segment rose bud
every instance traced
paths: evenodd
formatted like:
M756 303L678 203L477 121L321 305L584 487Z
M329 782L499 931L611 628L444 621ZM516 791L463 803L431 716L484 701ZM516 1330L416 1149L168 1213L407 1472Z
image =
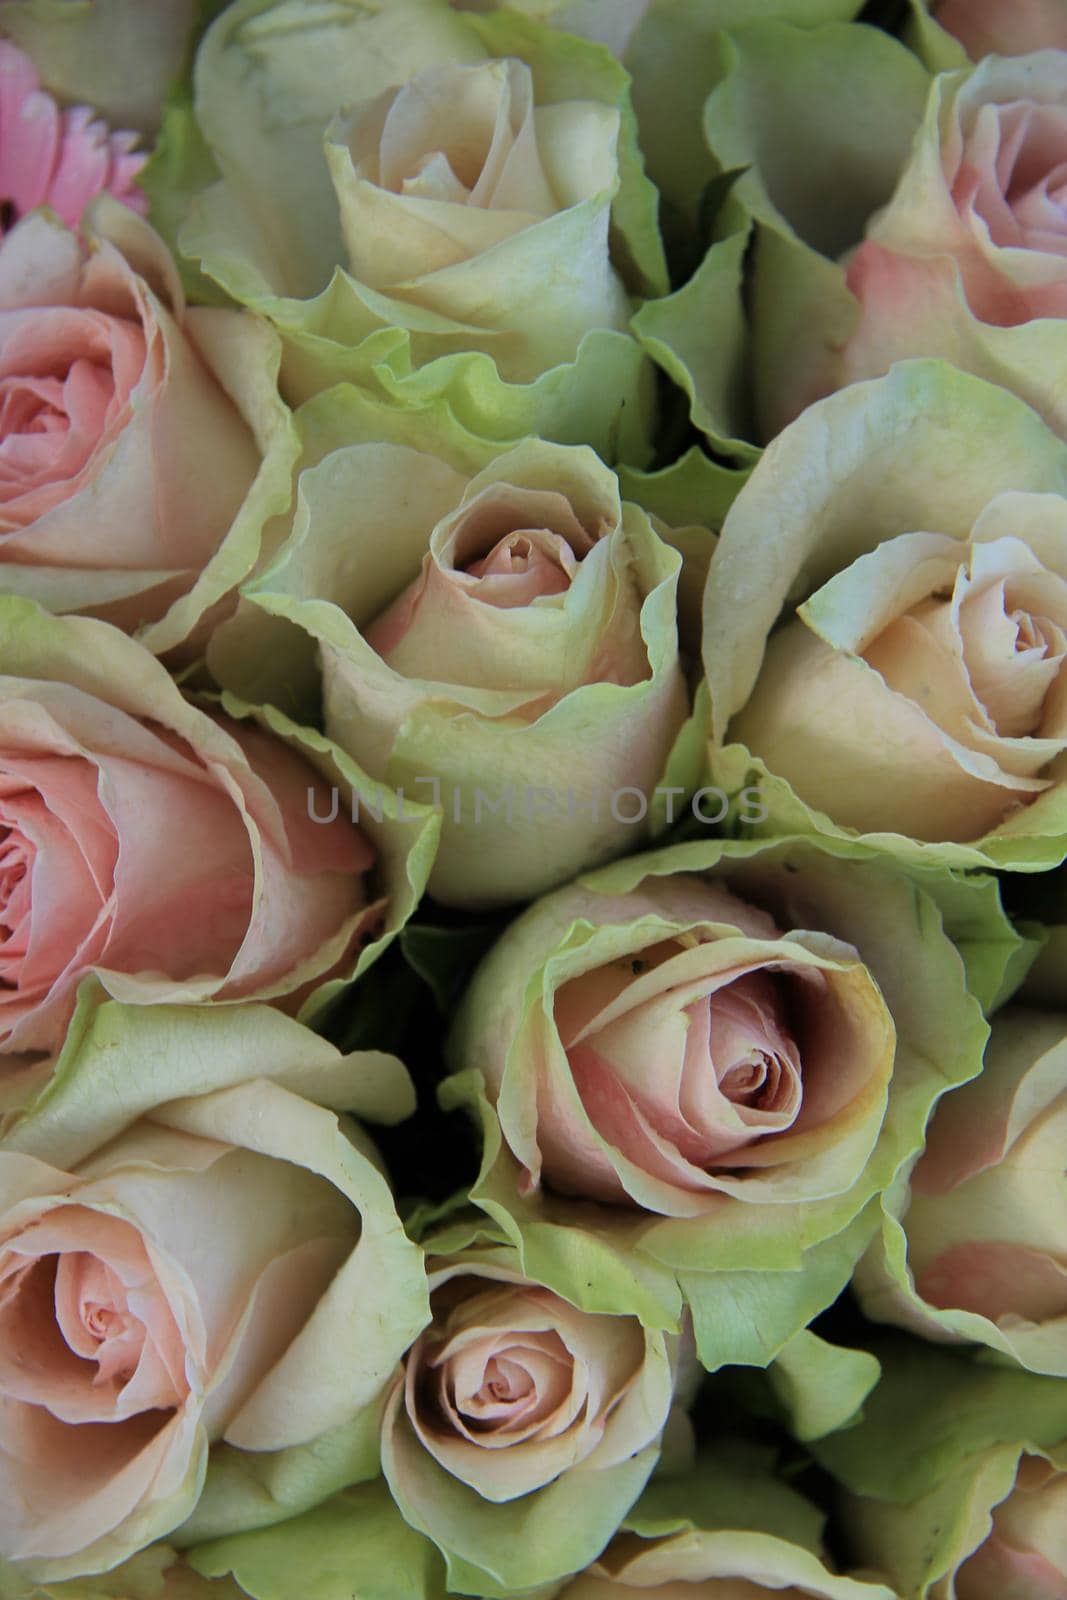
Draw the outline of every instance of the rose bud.
M28 602L7 598L0 602L0 797L4 830L0 871L1 970L0 1050L52 1052L62 1040L80 978L95 972L117 997L143 1003L288 996L367 964L379 947L387 898L396 895L385 931L410 910L419 885L407 885L393 851L405 835L383 816L380 852L332 798L328 785L306 758L327 746L278 717L268 718L281 737L247 722L210 714L185 700L166 671L143 648L102 622L51 617ZM405 856L422 836L408 820ZM386 878L370 876L380 858Z
M887 1578L895 1592L920 1600L1059 1600L1067 1588L1067 1547L1063 1541L1067 1503L1067 1403L1062 1380L970 1362L915 1340L878 1347L884 1374L858 1426L821 1441L814 1447L820 1462L839 1478L848 1492L840 1504L839 1528L850 1556Z
M362 1441L377 1424L395 1363L427 1319L425 1277L419 1252L404 1236L374 1151L362 1130L298 1092L392 1122L410 1114L415 1100L405 1070L389 1056L340 1056L334 1047L270 1008L126 1008L110 1002L84 1016L65 1049L53 1093L8 1131L0 1149L0 1555L32 1583L105 1571L196 1515L209 1527L222 1514L230 1527L265 1520L261 1496L250 1491L257 1473L272 1473L274 1518L378 1470L374 1450ZM328 1434L321 1462L313 1448Z
M97 208L88 244L44 215L29 218L10 235L0 253L0 582L6 591L27 595L53 610L95 613L128 631L149 623L142 640L157 653L190 644L194 630L203 635L258 559L260 531L266 516L287 506L293 451L289 420L268 376L277 356L274 337L244 312L185 308L175 266L161 241L147 225L113 205Z
M716 721L710 780L732 793L756 771L767 774L764 796L774 829L867 835L895 853L949 865L1052 866L1061 859L1067 823L1059 760L1067 746L1067 449L1015 397L936 363L914 363L817 404L775 441L726 518L705 594L705 658ZM783 602L783 626L771 632Z
M251 700L285 705L304 694L313 705L320 662L326 732L384 787L441 808L442 842L428 888L443 903L480 907L528 898L637 843L689 706L678 654L676 607L679 556L657 537L645 512L620 500L618 479L590 450L529 441L502 454L428 412L409 414L372 406L348 390L312 403L301 420L320 463L301 473L293 531L263 578L248 586L240 625L222 631L208 658L219 680Z
M434 1258L432 1239L427 1247L432 1321L408 1354L387 1406L382 1439L382 1463L394 1498L407 1521L438 1544L448 1563L449 1587L508 1594L557 1580L585 1565L600 1550L642 1488L658 1457L658 1441L670 1413L674 1385L672 1352L663 1333L643 1328L636 1317L590 1314L522 1274L514 1249L479 1245L451 1256ZM537 1540L530 1532L535 1526L553 1529L552 1540Z
M857 1288L866 1313L879 1320L897 1322L931 1338L981 1341L1035 1371L1067 1376L1067 1184L1059 1157L1067 1125L1067 1018L1011 1006L996 1016L981 1077L941 1100L927 1136L926 1149L913 1172L900 1223L888 1221L885 1239L875 1246L857 1274Z
M651 367L627 330L633 294L660 294L668 287L654 191L644 175L633 134L628 76L604 49L505 10L482 15L454 10L443 0L398 0L384 8L289 14L282 0L237 0L209 27L196 57L196 126L223 176L199 194L178 228L179 248L236 299L275 323L284 340L284 392L302 400L344 379L416 405L440 396L485 439L547 438L593 444L608 460L648 456L652 416ZM186 123L175 121L162 142L178 161ZM293 113L283 130L264 109L283 100ZM290 196L300 194L305 225L292 228Z
M720 842L675 847L614 865L538 903L509 927L479 967L457 1013L446 1054L457 1076L443 1090L444 1103L475 1105L484 1084L485 1163L472 1199L507 1212L561 1293L579 1280L568 1241L575 1227L589 1231L605 1254L604 1305L646 1294L668 1315L671 1301L661 1277L668 1268L693 1311L700 1357L710 1369L735 1360L764 1366L846 1283L875 1223L868 1206L919 1145L926 1117L948 1074L959 1082L977 1073L986 1030L964 988L963 971L931 903L916 939L911 882L867 861L839 861L799 842L749 847ZM956 1017L954 1031L928 1054L933 1013ZM560 1195L600 1203L573 1216Z
M0 42L0 239L28 212L46 204L68 226L77 227L89 202L105 191L135 211L145 211L147 202L135 182L146 157L132 152L137 138L128 132L111 133L103 123L93 120L93 110L80 104L63 111L42 88L34 62L6 38ZM6 27L10 6L3 7L2 20Z

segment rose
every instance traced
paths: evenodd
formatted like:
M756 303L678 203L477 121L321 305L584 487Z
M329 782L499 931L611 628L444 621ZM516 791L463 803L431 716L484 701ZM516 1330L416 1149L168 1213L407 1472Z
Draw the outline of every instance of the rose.
M1007 5L1004 0L936 0L931 10L939 26L958 40L973 59L992 54L1007 56L1021 55L1046 48L1067 49L1067 14L1061 0L1013 0Z
M405 1239L366 1135L299 1093L395 1122L415 1104L406 1072L392 1058L347 1056L271 1009L125 1008L110 1002L84 1013L67 1043L55 1091L8 1132L0 1149L0 1456L3 1483L0 1552L31 1580L49 1581L109 1568L186 1520L204 1491L198 1517L210 1520L219 1494L231 1527L250 1515L240 1484L242 1452L255 1451L255 1472L273 1464L279 1496L267 1518L313 1503L347 1480L376 1472L373 1438L391 1369L425 1320L425 1281L418 1250ZM284 1450L295 1451L286 1483ZM318 1442L322 1461L301 1447Z
M1061 117L1065 52L1047 49L1011 60L993 56L960 71L960 47L920 13L916 19L923 58L955 68L931 79L905 47L865 27L836 25L812 30L765 24L739 30L724 48L722 77L704 107L704 126L718 173L744 171L719 222L720 237L692 281L668 301L643 311L635 327L653 355L687 380L698 425L732 453L746 455L750 428L739 400L752 393L760 436L771 437L815 400L850 383L881 374L904 357L940 357L1021 394L1063 434L1067 418L1059 383L1064 333L1065 233L1058 175L1067 149ZM749 330L740 291L740 259L750 239L755 313ZM729 385L701 342L708 318L714 318L716 349L733 351ZM811 179L812 163L832 177L832 197ZM1011 8L1013 38L1020 8Z
M0 19L5 33L33 58L49 88L66 103L73 101L90 104L113 124L153 133L158 127L167 94L184 66L197 19L195 0L155 0L149 12L138 0L93 0L86 6L71 6L64 0L1 0Z
M426 1240L432 1321L407 1356L387 1403L381 1453L390 1489L407 1522L433 1539L447 1559L450 1588L477 1586L482 1593L503 1595L553 1582L594 1558L638 1494L658 1458L657 1445L673 1402L672 1360L664 1334L643 1328L635 1317L591 1314L523 1275L514 1249L479 1243L442 1258ZM546 1545L533 1534L536 1526L554 1529Z
M62 112L50 96L42 91L34 63L7 39L0 40L0 238L27 212L46 204L67 224L76 228L89 201L106 190L133 210L145 210L145 198L134 185L145 158L132 153L136 137L128 133L110 133L103 123L92 121L93 111L81 104Z
M273 321L284 337L286 393L302 399L343 379L408 400L442 396L484 437L511 439L529 435L593 444L613 459L621 448L633 457L649 453L650 372L627 328L630 292L663 292L667 280L652 188L644 178L634 140L626 73L603 49L504 11L482 16L454 11L446 0L405 0L373 11L346 1L331 11L302 13L296 27L277 0L238 0L207 30L196 64L196 137L206 140L222 179L204 190L203 167L185 177L189 127L179 115L165 131L162 155L197 194L182 206L169 201L181 249L237 299ZM291 109L284 136L263 108L283 102ZM303 224L292 228L292 202L298 198Z
M538 903L510 926L479 967L457 1013L446 1051L456 1076L443 1089L443 1103L476 1105L484 1086L485 1158L472 1198L508 1224L554 1287L564 1294L594 1274L588 1257L574 1261L573 1229L588 1235L606 1309L645 1304L666 1317L679 1291L692 1308L700 1357L710 1369L734 1361L766 1365L843 1285L874 1224L867 1206L920 1144L926 1116L942 1085L921 1062L935 1060L959 1082L976 1074L985 1031L964 991L958 959L931 906L920 941L906 909L916 887L850 852L843 861L796 842L751 847L718 842L679 846L616 864ZM920 1042L936 1014L956 1018L941 1042ZM601 1203L574 1212L562 1195Z
M896 1591L923 1600L1001 1600L1017 1595L1033 1600L1057 1600L1067 1579L1063 1534L1067 1459L1063 1442L1067 1427L1062 1380L984 1366L912 1340L898 1340L879 1349L884 1375L857 1427L815 1444L815 1453L849 1490L841 1506L841 1524L851 1555L884 1575Z
M1067 457L1062 446L1016 398L936 363L914 363L815 405L774 443L727 515L705 594L705 652L715 729L710 781L730 790L752 781L751 759L769 775L763 792L773 827L868 834L896 853L958 864L1053 865L1064 855L1061 704L1067 565ZM778 632L769 633L783 601L791 608Z
M911 1177L910 1195L901 1195L901 1223L887 1222L886 1234L857 1272L857 1286L866 1314L912 1327L927 1337L981 1340L1035 1371L1067 1375L1067 1239L1063 1235L1064 1183L1057 1154L1062 1145L1067 1073L1067 1028L1061 1016L1012 1006L996 1016L981 1077L941 1101L928 1134L926 1149Z
M373 291L468 328L468 342L491 351L504 378L527 382L547 368L574 358L584 332L596 327L626 327L629 300L607 254L610 201L618 182L616 147L620 114L591 100L535 109L533 78L525 62L508 59L481 64L432 68L359 108L330 130L326 145L352 277ZM497 309L495 289L507 280L508 300Z
M435 411L397 413L347 388L321 396L301 413L300 426L311 453L301 474L292 533L263 577L245 588L248 603L232 629L221 629L209 657L218 679L252 700L289 704L294 694L315 693L320 651L326 731L381 783L442 807L442 844L429 886L446 904L485 905L529 897L635 842L688 707L678 657L675 597L679 559L654 533L646 514L620 500L618 480L590 451L529 441L501 454Z
M95 612L129 630L148 621L146 641L157 652L185 642L255 563L264 516L287 505L291 459L286 411L269 389L273 338L242 312L185 309L172 262L155 233L114 206L94 213L99 231L86 251L76 236L44 217L29 218L11 234L0 252L0 447L0 557L5 590L31 595L54 610Z
M139 646L102 622L51 618L26 601L0 602L0 761L3 816L2 911L2 1039L4 1051L52 1051L62 1038L80 978L93 971L122 999L146 1001L291 995L337 970L347 975L362 943L380 928L385 897L368 893L378 851L339 809L333 821L317 824L310 815L330 816L324 779L306 761L317 745L282 719L267 719L283 737L195 707L183 698L165 670ZM380 884L385 895L401 894L389 922L418 889ZM385 818L379 838L390 856L391 825Z
M868 223L867 239L850 266L849 281L860 300L863 317L875 324L896 315L908 293L912 260L953 263L959 274L967 306L981 322L1007 326L1042 317L1067 315L1067 217L1060 202L1067 153L1067 121L1061 108L1067 79L1067 56L1049 49L1016 60L987 59L971 71L946 75L934 80L924 126L889 204Z

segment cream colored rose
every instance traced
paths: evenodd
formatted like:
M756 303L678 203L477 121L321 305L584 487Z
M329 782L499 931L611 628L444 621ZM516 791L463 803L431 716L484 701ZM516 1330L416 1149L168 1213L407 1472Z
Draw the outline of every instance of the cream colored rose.
M590 1314L522 1273L514 1249L476 1246L451 1257L429 1257L432 1322L409 1352L385 1411L382 1462L394 1498L408 1522L434 1540L449 1560L452 1576L489 1571L493 1589L513 1582L517 1590L562 1578L593 1559L637 1496L657 1459L659 1439L673 1404L678 1341L643 1327L636 1317ZM539 1525L558 1528L553 1542L535 1549L530 1530ZM568 1515L575 1503L583 1507L580 1521Z
M28 1578L45 1582L108 1569L189 1518L204 1488L209 1449L224 1440L231 1453L281 1451L343 1426L380 1401L397 1358L424 1321L425 1285L419 1253L403 1237L377 1157L362 1130L282 1084L395 1121L412 1109L410 1083L392 1058L348 1056L270 1008L130 1010L109 1002L87 1015L68 1043L52 1092L6 1131L0 1149L0 1554Z
M619 111L589 99L536 106L532 71L518 59L502 59L472 65L452 64L425 70L333 125L326 144L352 276L369 289L423 312L429 329L442 317L452 322L458 349L486 343L504 377L520 382L574 356L583 335L593 327L625 327L630 313L627 295L609 260L610 203L618 182Z
M748 703L731 725L731 734L788 782L803 801L842 824L866 832L894 832L929 841L978 841L1051 787L1067 738L1067 504L1058 497L1008 493L995 498L979 516L968 541L929 533L901 534L863 556L819 589L769 642L761 672Z

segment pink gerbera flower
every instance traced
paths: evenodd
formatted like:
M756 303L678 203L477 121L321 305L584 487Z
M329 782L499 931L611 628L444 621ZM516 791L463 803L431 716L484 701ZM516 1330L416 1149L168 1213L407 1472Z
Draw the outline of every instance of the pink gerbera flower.
M105 190L139 213L146 209L146 199L133 182L146 157L132 152L137 135L125 132L111 134L104 123L94 119L90 108L78 106L63 111L42 87L31 60L8 41L0 41L0 238L27 212L47 203L69 227L77 227L87 203Z

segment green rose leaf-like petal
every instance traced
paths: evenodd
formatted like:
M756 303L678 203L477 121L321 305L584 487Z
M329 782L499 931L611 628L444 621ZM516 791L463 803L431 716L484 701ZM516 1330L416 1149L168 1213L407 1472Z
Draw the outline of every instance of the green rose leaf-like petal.
M821 1438L853 1423L879 1378L880 1366L876 1358L866 1351L834 1346L807 1329L795 1335L768 1370L773 1391L789 1415L792 1432L802 1440Z
M761 1593L782 1590L826 1600L895 1600L886 1587L833 1573L824 1561L820 1543L822 1519L814 1508L773 1474L773 1462L746 1442L730 1440L701 1455L685 1479L655 1478L625 1521L622 1533L591 1569L563 1591L564 1600L615 1600L651 1588L657 1594L716 1593Z
M750 230L744 227L712 245L699 269L684 287L664 299L647 301L633 319L632 328L642 344L689 398L693 423L706 435L712 447L747 464L758 458L758 448L746 442L752 430L748 417L747 371L748 335L741 306L743 266Z
M900 1338L877 1345L884 1372L859 1425L815 1443L813 1453L850 1491L841 1511L852 1553L886 1573L905 1600L920 1600L950 1591L941 1586L989 1535L992 1509L1011 1492L1022 1456L1043 1458L1061 1471L1067 1466L1067 1395L1062 1380L994 1368L921 1342Z
M689 843L619 862L546 899L511 926L480 967L460 1008L449 1044L449 1059L462 1071L442 1088L443 1104L477 1106L485 1134L484 1165L471 1197L503 1225L548 1281L579 1292L583 1255L576 1238L587 1234L598 1253L619 1251L629 1272L599 1270L595 1280L604 1303L647 1316L650 1288L658 1320L674 1312L664 1285L648 1275L652 1263L676 1281L693 1310L701 1358L711 1369L731 1362L765 1366L842 1290L877 1225L875 1202L920 1150L930 1109L946 1087L976 1075L987 1031L935 902L920 886L856 845L781 841ZM843 1144L821 1169L828 1192L804 1195L804 1163L771 1203L755 1203L752 1174L743 1196L702 1215L667 1217L650 1181L652 1208L567 1202L522 1172L537 1149L538 1112L530 1101L535 1061L557 1059L552 1006L556 988L573 976L606 967L680 931L646 907L628 919L624 897L663 878L665 891L684 874L706 874L744 901L772 909L780 925L819 930L854 946L877 982L896 1027L897 1043L887 1114L871 1155L851 1179L841 1177L848 1163ZM945 885L946 911L959 919L983 982L993 991L1019 948L993 892L979 884L970 895L951 880ZM646 1180L599 1136L580 1108L561 1057L553 1081L561 1116L577 1119L573 1136L604 1152L633 1187ZM494 1089L495 1117L482 1095L479 1071ZM836 1162L843 1189L828 1177Z
M707 97L723 74L722 33L752 22L777 19L807 27L853 17L861 8L857 0L653 0L627 47L626 62L634 77L633 92L642 143L651 175L670 203L692 217L696 215L704 188L719 170L703 149L700 120Z
M810 31L770 22L738 30L725 46L723 79L707 101L703 129L720 171L744 170L731 195L756 223L752 371L755 410L762 434L768 438L827 388L833 353L852 331L857 311L837 258L861 240L868 217L890 198L923 113L929 78L913 54L885 33L865 26L834 23Z
M299 1593L303 1600L350 1600L355 1592L364 1600L446 1600L445 1564L434 1546L404 1522L382 1479L351 1489L314 1510L265 1530L212 1541L194 1548L188 1558L198 1571L215 1578L232 1572L244 1592L259 1600L290 1600Z

